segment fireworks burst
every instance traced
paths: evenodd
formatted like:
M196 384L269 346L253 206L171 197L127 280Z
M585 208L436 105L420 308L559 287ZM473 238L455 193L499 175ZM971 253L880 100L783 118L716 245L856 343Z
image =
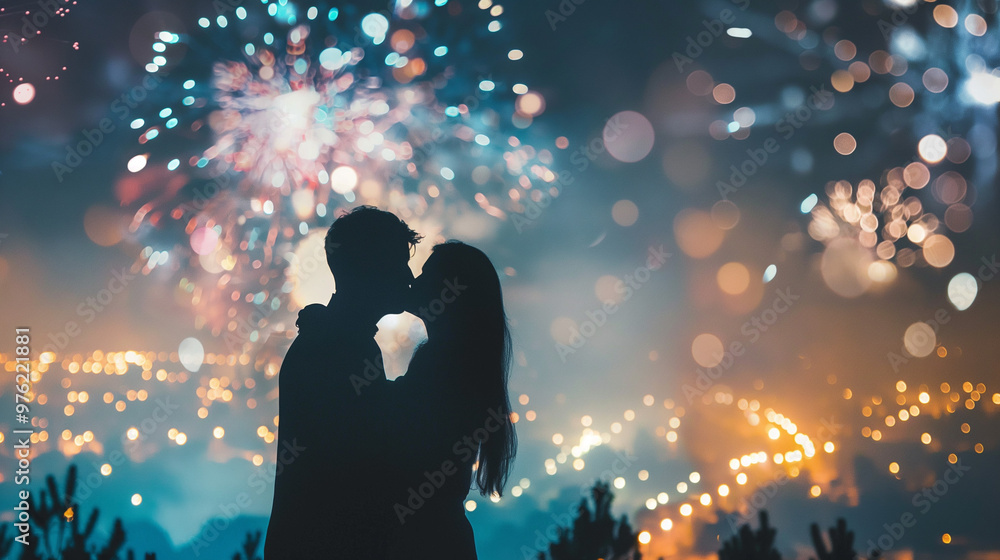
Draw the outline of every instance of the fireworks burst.
M53 0L29 5L22 3L0 4L0 55L0 76L11 90L4 92L0 107L6 107L10 99L18 105L26 105L34 100L37 89L36 83L58 81L68 67L60 63L52 64L51 60L64 61L66 51L78 51L80 43L52 37L46 28L54 20L66 17L77 4L77 0Z
M881 187L871 180L863 180L855 187L845 180L828 184L825 193L829 203L820 203L815 193L803 201L801 210L812 215L808 233L826 246L822 266L824 279L829 287L842 296L853 297L861 294L873 283L891 282L897 275L896 266L929 265L936 268L943 268L952 262L956 251L947 231L964 232L971 224L971 209L964 203L967 192L966 180L960 174L950 171L941 174L933 182L932 190L937 201L948 205L943 221L926 208L917 193L930 184L931 171L923 162L914 162L903 168L893 168L886 173ZM928 142L922 142L922 146L934 145L927 150L935 151L946 146L942 138L935 136ZM955 144L969 148L963 139L955 139ZM924 153L933 160L938 156Z
M781 159L795 172L827 186L802 200L801 213L812 215L808 230L812 238L823 243L823 279L836 294L853 298L876 286L892 283L901 267L929 265L940 269L952 263L955 252L950 234L966 232L972 225L974 202L990 196L997 169L997 88L1000 46L985 30L998 22L996 12L984 12L969 2L958 8L921 2L898 2L860 7L828 1L794 11L784 10L773 15L773 26L728 29L729 42L767 41L796 57L801 71L781 76L780 98L740 99L754 94L735 76L723 81L703 70L695 70L686 78L690 92L711 98L725 113L709 125L709 136L720 142L738 142L757 137L756 130L773 125L778 138L790 139L801 126L819 128L829 141L817 144L806 141L787 148L780 140ZM838 24L854 14L874 20L877 36L849 35L845 30L858 28ZM821 72L824 82L805 86L808 72ZM806 88L826 93L807 99Z
M263 341L270 330L283 330L288 314L306 303L323 300L333 287L327 278L320 234L341 207L362 203L375 205L398 214L433 242L452 235L474 240L491 236L522 197L550 192L552 155L521 140L533 119L545 109L542 97L523 84L507 84L486 73L472 77L457 72L467 61L468 43L446 45L433 38L433 17L450 18L461 10L410 2L399 4L394 12L354 18L333 8L323 19L315 6L306 10L307 23L301 23L292 4L270 3L259 8L267 15L236 8L234 18L199 19L199 26L216 34L235 33L241 46L239 56L191 64L169 58L214 50L198 48L196 36L165 30L158 33L147 72L190 72L194 77L180 81L181 88L149 118L132 121L143 151L129 161L129 170L140 177L125 203L141 202L130 227L146 246L139 260L145 274L172 259L179 293L195 307L197 327L208 327L216 337L249 330L227 349L234 352ZM395 329L398 340L386 342L408 344L412 325L400 323ZM208 144L208 148L178 158L175 149L190 150L191 141ZM163 244L163 232L183 233L185 241ZM503 27L497 18L482 26L487 37ZM507 61L519 60L524 53L512 48Z

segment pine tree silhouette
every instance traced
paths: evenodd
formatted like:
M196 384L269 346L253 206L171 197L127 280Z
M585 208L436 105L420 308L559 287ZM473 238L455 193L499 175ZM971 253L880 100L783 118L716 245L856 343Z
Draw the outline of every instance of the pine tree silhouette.
M846 530L846 519L841 518L837 521L837 526L829 529L830 542L831 548L827 548L818 524L813 523L810 528L811 538L819 560L855 560L858 556L853 548L854 538L854 532Z
M263 560L258 556L256 555L258 547L260 546L262 539L262 531L259 530L253 533L248 532L243 546L242 557L239 551L233 556L233 560Z
M617 522L611 514L611 505L614 497L607 483L597 482L590 492L595 508L592 513L585 498L581 500L572 527L560 527L557 540L550 544L548 553L539 553L538 560L641 560L641 555L638 549L638 534L634 532L625 515Z
M748 524L744 524L738 533L723 543L723 547L719 552L719 560L781 560L780 554L774 547L774 542L776 531L768 525L768 517L767 512L762 510L759 515L760 519L760 527L757 531L753 531Z
M760 527L755 533L747 523L741 527L739 533L725 542L719 553L720 560L780 560L780 553L774 548L775 530L769 526L767 512L762 510L760 514ZM830 546L828 548L817 523L813 523L810 528L811 538L816 554L815 560L858 560L859 556L853 548L854 540L854 532L848 530L845 518L839 518L836 526L829 529ZM880 552L876 550L869 560L879 560Z
M81 530L79 505L75 499L77 479L76 465L69 465L64 490L60 493L55 476L46 476L46 488L38 493L39 498L37 503L33 495L28 498L29 508L33 513L31 521L36 533L21 552L20 560L116 560L125 542L125 533L120 519L115 520L111 534L106 544L98 550L97 546L89 544L93 535L99 515L99 509L94 509Z
M854 532L847 530L846 519L838 518L836 526L829 529L830 548L828 549L824 540L818 524L813 523L810 528L811 538L819 560L857 560L859 556L853 547L854 541ZM870 560L876 560L881 556L880 551L874 550Z
M7 532L8 526L4 525L0 527L0 559L5 558L9 554L14 542L13 538L8 538Z
M91 542L99 517L99 509L95 508L90 514L82 528L79 505L75 498L77 482L77 469L75 465L70 465L67 472L64 490L60 492L56 479L51 475L46 477L45 488L37 493L37 503L34 490L28 500L33 529L27 545L20 547L19 560L118 560L126 542L126 534L121 519L116 518L107 542L100 546ZM234 554L233 560L263 560L257 553L263 540L263 533L259 530L247 534L241 550ZM3 524L0 528L0 559L7 558L13 550L13 538L8 538L8 526ZM136 552L130 548L125 554L126 560L136 560ZM143 554L143 560L156 560L155 552Z

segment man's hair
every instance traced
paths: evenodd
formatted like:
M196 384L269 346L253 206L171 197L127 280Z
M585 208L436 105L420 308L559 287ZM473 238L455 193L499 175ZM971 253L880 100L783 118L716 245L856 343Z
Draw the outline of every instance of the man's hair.
M333 271L335 262L349 266L372 257L404 242L408 244L411 251L422 238L395 215L372 206L359 206L342 214L333 222L325 238L325 249L329 266Z

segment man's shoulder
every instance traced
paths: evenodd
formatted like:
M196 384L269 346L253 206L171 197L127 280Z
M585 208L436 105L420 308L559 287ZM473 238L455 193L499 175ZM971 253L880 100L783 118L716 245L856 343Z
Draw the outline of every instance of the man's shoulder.
M283 359L282 368L286 369L290 367L298 368L320 368L327 371L342 368L383 367L381 349L373 338L359 338L346 331L311 331L300 331L291 344Z
M310 304L299 311L295 324L300 333L319 331L336 327L340 322L337 317L328 306L321 304Z

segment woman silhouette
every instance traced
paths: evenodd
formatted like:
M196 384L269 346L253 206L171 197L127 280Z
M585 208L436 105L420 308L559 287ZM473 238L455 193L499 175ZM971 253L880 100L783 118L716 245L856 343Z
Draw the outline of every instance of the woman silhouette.
M502 495L516 451L516 439L507 391L511 345L498 274L482 250L454 241L435 246L419 277L414 280L410 292L408 310L423 319L429 339L416 350L405 375L392 383L387 399L397 420L390 445L401 474L394 508L399 524L389 541L389 558L442 558L470 560L477 558L472 528L466 516L465 501L473 482L482 495Z

